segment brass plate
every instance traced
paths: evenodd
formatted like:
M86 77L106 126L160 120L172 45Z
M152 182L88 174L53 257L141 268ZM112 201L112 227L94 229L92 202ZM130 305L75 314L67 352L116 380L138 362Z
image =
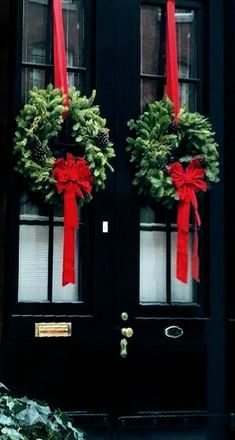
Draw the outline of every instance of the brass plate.
M35 323L35 337L71 337L72 333L72 323L64 322L41 322L39 323Z

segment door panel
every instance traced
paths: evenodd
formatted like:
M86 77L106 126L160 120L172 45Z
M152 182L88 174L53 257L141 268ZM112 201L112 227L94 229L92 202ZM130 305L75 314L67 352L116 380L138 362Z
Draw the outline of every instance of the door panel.
M78 282L74 289L66 292L58 285L60 260L59 254L62 219L61 213L36 211L32 204L25 211L21 208L20 224L20 193L16 176L12 177L8 198L8 259L6 317L3 343L4 363L4 380L13 391L41 398L72 412L78 423L87 428L91 438L140 439L152 439L223 440L224 436L224 335L223 222L223 187L222 183L205 197L201 207L203 228L200 233L202 280L198 287L192 282L183 287L174 280L176 212L168 214L159 206L149 206L137 197L131 182L131 170L125 150L125 140L128 133L126 122L138 116L145 101L162 97L165 82L164 27L165 1L110 0L76 2L84 5L85 21L81 20L80 41L85 41L86 50L79 49L74 58L68 49L68 63L71 83L78 82L83 90L97 89L97 100L111 130L111 138L116 146L115 173L109 176L106 190L95 196L93 202L81 212L82 225L79 234L79 253ZM215 48L212 38L221 26L223 15L222 1L211 2L178 0L176 15L180 56L180 80L182 101L193 110L197 109L210 115L214 128L218 132L223 155L223 132L221 126L223 79L221 60L223 54L221 30ZM44 14L47 25L40 31L47 42L43 47L35 43L29 51L29 40L23 40L23 59L21 44L18 40L16 71L23 72L21 78L16 77L15 88L19 109L22 94L27 95L26 88L34 82L40 85L49 82L52 76L50 44L51 29L49 24L50 6ZM35 324L71 324L72 332L68 337L35 337ZM48 2L26 1L17 3L18 28L20 33L23 15L22 6L40 7ZM41 264L30 264L36 252ZM65 22L70 24L69 9L65 8ZM103 221L108 222L108 233L103 233ZM182 45L188 35L187 55ZM125 336L127 327L133 329L133 335ZM34 65L39 62L48 64L46 69ZM32 286L31 271L36 279ZM121 351L126 350L127 356L121 357Z

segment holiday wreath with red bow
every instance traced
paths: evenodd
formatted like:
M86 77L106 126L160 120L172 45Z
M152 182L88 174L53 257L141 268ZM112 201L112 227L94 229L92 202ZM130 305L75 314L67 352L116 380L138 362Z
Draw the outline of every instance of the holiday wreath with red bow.
M177 224L178 228L177 261L177 279L187 283L188 275L188 252L190 217L191 206L194 212L194 242L192 260L192 274L194 279L199 281L198 237L197 230L200 225L200 218L198 210L197 192L207 190L209 183L218 182L219 167L218 156L219 158L218 148L211 125L208 119L198 113L194 113L181 109L176 120L173 105L166 97L163 100L149 103L142 115L135 121L131 119L128 123L129 127L134 134L127 138L127 149L131 155L131 161L134 166L134 174L133 183L136 187L139 194L162 204L170 209L178 204Z
M42 201L57 205L60 199L56 186L55 169L61 165L61 157L66 162L67 152L73 156L76 163L81 161L82 166L77 167L78 175L82 172L82 180L92 181L93 188L97 190L104 188L108 170L113 170L109 160L114 156L114 150L112 144L109 140L109 130L106 126L106 120L100 116L100 108L94 104L95 90L90 97L82 96L80 92L74 88L70 89L68 94L69 108L65 105L65 96L60 89L50 85L45 89L34 89L30 91L30 99L24 106L16 120L17 125L14 140L14 153L16 157L15 169L23 176L30 191L37 194ZM87 185L81 184L81 191L76 193L81 203L91 201L91 188ZM60 133L66 129L66 142L60 142ZM93 178L84 175L84 166Z
M30 192L36 193L42 202L57 205L63 200L64 210L64 238L63 277L62 284L74 283L75 277L74 267L75 249L75 230L78 226L77 200L80 206L85 202L89 202L92 198L92 189L98 190L104 188L108 170L113 170L109 160L114 156L113 144L109 141L109 131L106 125L106 120L100 116L99 106L94 105L95 91L90 98L81 95L79 91L73 88L68 91L68 95L64 95L61 89L49 85L46 89L32 89L29 100L24 106L16 120L17 124L14 140L14 152L16 156L16 163L15 167L19 174L23 177ZM64 131L64 136L59 135ZM65 104L70 103L68 108Z

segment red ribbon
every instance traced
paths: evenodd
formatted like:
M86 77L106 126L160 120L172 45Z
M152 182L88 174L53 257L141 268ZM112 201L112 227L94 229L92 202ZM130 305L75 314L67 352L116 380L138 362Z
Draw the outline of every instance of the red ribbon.
M200 217L198 211L198 206L196 194L197 191L207 191L207 184L204 180L205 175L205 171L201 166L199 159L193 159L187 167L185 172L180 162L174 162L168 167L172 181L177 191L179 202L178 206L177 223L178 232L177 237L177 254L176 275L179 280L187 284L188 274L188 259L189 237L190 211L190 207L193 207L195 218L194 241L193 245L192 264L192 275L195 280L199 282L199 267L198 244L198 228L201 224Z
M176 30L175 15L175 0L167 0L167 39L166 62L166 91L167 95L173 104L175 117L176 121L178 119L178 115L180 108L179 90L178 79L178 71L177 48Z
M67 68L66 57L65 42L63 22L62 7L62 0L53 0L53 38L54 60L54 82L55 88L60 88L66 96L64 104L68 107L68 85Z
M71 154L67 152L67 159L60 158L55 162L52 175L56 182L57 191L64 194L64 232L63 255L63 266L62 285L64 286L70 283L75 283L75 231L79 225L78 212L77 208L76 197L83 199L85 195L90 195L92 188L92 183L93 179L90 168L85 160L81 158L76 158Z

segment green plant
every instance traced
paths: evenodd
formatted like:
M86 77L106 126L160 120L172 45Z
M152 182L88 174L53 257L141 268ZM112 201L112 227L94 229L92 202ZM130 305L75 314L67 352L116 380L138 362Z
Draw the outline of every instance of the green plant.
M166 99L149 103L144 112L137 120L129 120L128 125L132 133L127 139L127 149L130 153L130 161L134 166L134 173L133 184L136 186L138 194L152 198L155 202L160 202L169 208L173 206L178 199L177 192L173 184L170 176L168 166L174 162L179 162L185 167L195 158L199 159L205 171L205 177L207 182L218 182L219 166L219 157L218 148L211 125L207 118L198 113L187 112L184 108L180 110L178 123L174 119L172 103Z
M2 391L4 387L1 383L0 396L0 438L3 440L83 440L84 436L83 432L73 426L68 416L64 413L58 410L53 413L47 404L31 400L25 397L21 398L15 398Z

